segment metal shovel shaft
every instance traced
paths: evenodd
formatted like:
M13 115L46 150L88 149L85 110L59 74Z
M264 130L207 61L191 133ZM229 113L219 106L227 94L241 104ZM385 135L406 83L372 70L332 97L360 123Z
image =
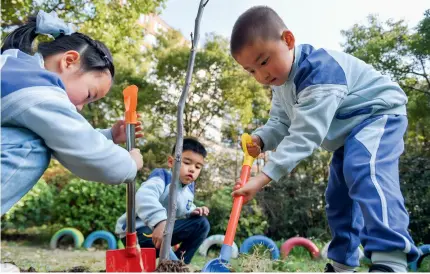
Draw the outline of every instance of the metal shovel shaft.
M126 244L124 249L110 250L106 251L106 272L128 272L153 272L156 268L156 250L153 248L139 248L138 239L136 233L135 198L136 189L135 178L131 181L127 181L126 188L126 235L125 240ZM126 149L130 151L135 148L135 127L138 123L136 110L137 104L137 97L138 88L134 84L125 88L123 92L125 109L126 139Z
M127 218L127 232L130 233L134 233L136 229L135 222L136 222L135 213L135 196L136 184L134 179L133 181L129 183L126 185L127 201L127 205L126 209L127 215L126 220ZM131 151L135 146L135 125L133 124L126 124L126 147L128 151Z

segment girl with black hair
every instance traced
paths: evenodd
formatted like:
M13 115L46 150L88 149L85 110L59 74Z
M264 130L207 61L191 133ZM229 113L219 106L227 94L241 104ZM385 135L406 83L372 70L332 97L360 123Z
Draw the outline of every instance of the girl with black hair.
M54 15L40 11L36 17L30 17L27 23L10 33L6 38L1 49L1 165L1 216L5 213L27 193L39 179L47 168L52 155L74 174L84 179L111 184L125 183L133 179L143 164L139 149L129 152L116 144L124 143L126 138L123 121L118 121L111 129L99 130L94 129L79 112L87 104L103 98L111 88L115 72L112 56L107 47L101 42L93 39L82 33L73 32L72 28ZM37 50L33 51L32 43L38 34L52 35L55 39L50 42L40 43ZM142 129L138 125L137 132Z

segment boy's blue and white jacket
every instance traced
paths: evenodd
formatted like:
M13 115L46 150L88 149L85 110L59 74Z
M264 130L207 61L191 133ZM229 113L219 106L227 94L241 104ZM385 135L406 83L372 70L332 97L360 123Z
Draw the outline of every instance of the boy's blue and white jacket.
M42 56L38 54L32 56L15 49L3 51L0 62L1 74L1 128L25 128L35 133L41 138L57 160L72 172L83 179L112 184L119 184L134 179L137 171L136 165L128 151L113 143L110 129L96 131L77 110L75 106L71 103L66 93L64 85L58 75L45 69ZM12 150L8 155L14 155ZM2 150L6 149L2 143Z
M343 146L346 138L354 127L371 116L385 114L406 115L406 109L407 97L399 85L377 71L373 67L358 59L346 53L323 49L316 49L310 45L300 45L295 48L295 57L288 80L281 86L273 86L272 105L268 122L253 133L261 138L264 144L264 151L276 149L271 155L270 160L262 171L275 181L286 175L303 159L311 155L314 150L320 146L328 150L333 151Z
M156 225L160 222L167 219L167 211L169 194L170 190L171 174L167 169L158 168L153 170L146 181L144 181L136 193L136 229L146 226L153 230ZM194 198L195 182L184 186L181 183L178 187L177 204L176 219L188 218L190 214L196 207L193 202ZM115 233L121 238L125 237L126 233L126 214L123 214L117 221Z

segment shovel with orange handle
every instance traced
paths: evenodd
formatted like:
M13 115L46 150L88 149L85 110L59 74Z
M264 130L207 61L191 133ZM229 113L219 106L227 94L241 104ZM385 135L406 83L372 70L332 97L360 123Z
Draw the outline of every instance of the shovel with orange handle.
M230 272L228 265L230 261L232 254L232 248L243 203L244 198L243 196L239 196L234 198L233 205L228 224L223 244L221 248L220 257L212 260L207 263L202 270L202 272ZM255 158L248 154L246 144L252 144L252 139L250 135L246 133L242 135L241 140L242 148L244 152L244 160L242 166L240 178L241 183L241 187L248 182L250 175L252 166Z
M139 248L137 243L135 207L135 199L136 185L134 180L126 185L127 202L127 206L126 210L127 214L126 223L127 227L126 236L126 244L125 249L113 250L108 250L106 254L106 272L153 272L156 267L156 252L154 248ZM137 114L136 110L137 104L137 94L138 90L137 86L133 85L128 87L123 91L125 107L125 113L126 133L127 137L126 142L126 146L128 151L132 150L135 146L135 127L137 123Z

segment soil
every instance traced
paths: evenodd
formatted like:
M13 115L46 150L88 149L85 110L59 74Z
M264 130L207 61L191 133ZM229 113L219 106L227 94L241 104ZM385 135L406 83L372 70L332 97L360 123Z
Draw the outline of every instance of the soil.
M164 260L160 262L155 271L156 272L191 272L187 265L182 261L174 261L168 260Z
M174 261L166 260L159 264L155 272L169 272L180 273L191 272L187 266L187 265L182 262L184 261ZM78 266L62 271L51 271L54 272L91 272L91 271L88 267L82 266ZM20 272L39 272L33 267L29 267L28 269L24 269L20 268ZM13 262L6 262L12 264L17 265ZM102 270L98 272L107 272L104 270ZM202 272L200 271L195 271L198 272Z

